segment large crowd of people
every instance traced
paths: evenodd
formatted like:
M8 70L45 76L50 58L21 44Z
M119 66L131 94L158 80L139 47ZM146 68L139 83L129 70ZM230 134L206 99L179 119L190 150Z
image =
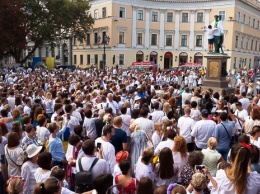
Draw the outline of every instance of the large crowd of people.
M260 103L258 95L260 88L260 81L252 80L252 76L242 72L238 73L229 72L228 77L230 87L234 86L234 93L228 95L225 90L218 92L209 88L202 90L201 86L206 73L204 69L168 70L163 71L159 70L155 76L151 71L143 72L133 69L112 68L103 73L95 68L87 69L77 69L73 72L67 69L59 69L49 70L40 68L34 69L18 67L18 68L1 68L0 97L0 155L1 159L0 186L0 194L68 194L72 193L99 194L182 194L190 193L197 194L260 194L260 165L259 161L260 153Z

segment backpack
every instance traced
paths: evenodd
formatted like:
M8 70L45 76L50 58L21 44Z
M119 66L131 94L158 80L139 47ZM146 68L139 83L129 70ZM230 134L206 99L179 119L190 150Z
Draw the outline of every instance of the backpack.
M75 174L74 183L75 181L75 193L81 193L93 190L93 182L92 169L95 165L99 159L97 158L96 157L91 165L90 169L87 171L85 171L83 170L81 160L82 159L81 157L78 161L79 169L80 171Z

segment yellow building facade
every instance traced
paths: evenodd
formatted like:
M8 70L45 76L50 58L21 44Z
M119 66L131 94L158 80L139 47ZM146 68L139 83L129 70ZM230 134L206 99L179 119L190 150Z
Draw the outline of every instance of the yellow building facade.
M221 15L221 19L224 27L224 40L223 49L230 57L227 65L228 69L245 67L250 68L260 65L260 2L257 0L195 0L193 1L186 0L92 0L89 12L95 20L95 24L88 34L85 41L72 40L72 60L74 65L84 68L96 65L101 69L103 66L103 60L104 46L102 42L103 36L109 36L110 40L106 46L105 53L106 66L110 67L117 65L127 68L135 62L151 62L159 65L160 69L165 69L175 67L187 63L201 63L206 66L206 60L203 56L207 54L208 50L208 44L207 33L202 29L214 21L214 15Z

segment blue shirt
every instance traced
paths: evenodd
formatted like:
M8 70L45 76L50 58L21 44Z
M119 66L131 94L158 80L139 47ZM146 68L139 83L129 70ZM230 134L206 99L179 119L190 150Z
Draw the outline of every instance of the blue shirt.
M126 143L127 143L127 136L126 132L121 129L117 129L115 128L114 130L115 134L112 138L111 140L113 141L111 142L112 144L115 148L115 154L119 153L118 152L123 150L123 145L121 144Z
M216 138L218 142L217 150L218 149L229 149L229 146L231 141L233 128L235 127L235 123L234 121L226 122L227 121L223 121L219 124L217 124L215 128L212 136ZM225 129L222 124L226 127L226 130ZM225 131L227 130L227 132ZM226 133L228 132L228 134ZM227 135L229 134L229 136Z

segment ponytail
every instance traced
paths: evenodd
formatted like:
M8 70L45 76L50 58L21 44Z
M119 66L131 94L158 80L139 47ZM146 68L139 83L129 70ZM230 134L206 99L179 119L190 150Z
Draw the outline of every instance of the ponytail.
M33 194L52 194L57 193L60 189L61 187L60 182L57 178L53 177L48 178L44 183L38 183L35 185Z

